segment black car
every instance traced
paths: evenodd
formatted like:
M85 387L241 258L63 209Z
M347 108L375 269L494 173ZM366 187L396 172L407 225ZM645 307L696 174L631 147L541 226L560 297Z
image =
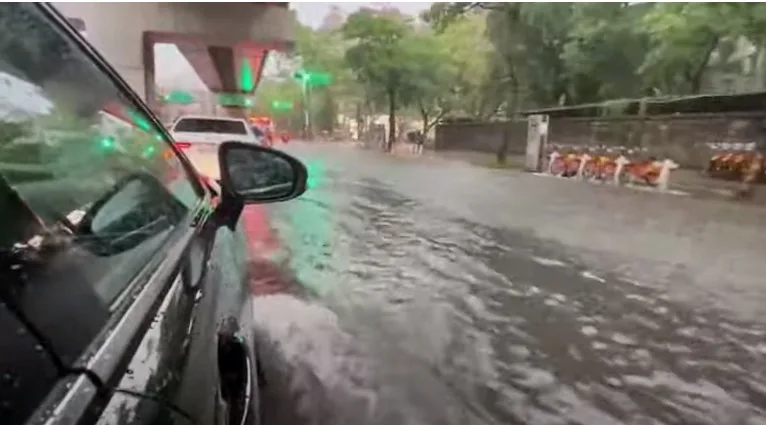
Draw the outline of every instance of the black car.
M246 245L237 223L244 204L286 201L302 194L306 187L306 171L301 163L289 155L267 148L234 142L223 143L218 153L221 176L220 193L208 186L174 144L157 119L114 71L51 6L37 3L3 3L0 7L0 273L0 422L4 425L33 424L256 424L260 422L257 363L251 330L253 315L248 286Z

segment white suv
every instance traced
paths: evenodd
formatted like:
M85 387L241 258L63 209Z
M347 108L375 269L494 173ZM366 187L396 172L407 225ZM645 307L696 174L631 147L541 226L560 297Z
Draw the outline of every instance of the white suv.
M232 140L259 144L260 141L253 132L248 122L243 118L218 117L214 116L182 116L176 119L172 126L171 131L176 141L180 143L185 142L190 144L211 145L217 145L224 141Z
M214 116L194 116L189 115L179 117L171 127L170 131L175 141L175 145L182 150L193 164L205 175L217 180L220 174L218 169L217 158L218 145L226 141L238 141L255 144L261 144L261 140L256 135L247 121L243 118L220 117Z

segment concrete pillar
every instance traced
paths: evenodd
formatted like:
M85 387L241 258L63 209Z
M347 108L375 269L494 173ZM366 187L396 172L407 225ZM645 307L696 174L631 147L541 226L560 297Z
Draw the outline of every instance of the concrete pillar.
M138 89L134 88L139 94L141 96L145 96L144 99L151 110L157 112L160 106L158 102L155 78L155 58L154 45L148 33L144 33L142 36L142 47L144 86L143 91L138 91Z
M236 66L236 59L233 47L219 46L209 46L207 50L218 76L220 83L220 91L231 93L240 92L238 81L238 70Z
M138 94L145 98L147 93L144 61L146 57L144 32L151 29L155 20L159 20L161 8L158 3L53 3L67 18L81 19L85 24L85 32L89 41L106 59Z
M243 61L247 61L252 69L254 80L257 84L261 77L268 53L268 46L253 47L249 46L243 48L237 47L232 48L227 46L205 46L183 42L176 45L211 92L236 92L240 90L239 79Z
M145 98L153 88L153 84L147 84L151 76L145 73L144 61L152 59L145 53L147 44L186 40L213 46L236 46L250 43L255 46L270 46L277 49L290 49L294 42L296 21L295 12L287 9L284 4L234 3L69 3L55 2L54 6L66 17L84 22L84 32L91 43L121 75L136 92Z
M222 91L220 78L210 55L207 50L206 46L183 42L175 44L210 91Z

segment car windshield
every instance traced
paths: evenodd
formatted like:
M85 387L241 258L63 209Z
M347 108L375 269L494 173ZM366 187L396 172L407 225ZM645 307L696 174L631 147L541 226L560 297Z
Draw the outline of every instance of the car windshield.
M213 133L234 134L244 135L247 134L246 127L244 123L240 121L220 119L190 118L186 118L180 120L174 127L175 132Z

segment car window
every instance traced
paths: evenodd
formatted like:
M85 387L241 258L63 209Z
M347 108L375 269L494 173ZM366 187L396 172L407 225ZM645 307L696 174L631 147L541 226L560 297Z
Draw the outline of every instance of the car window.
M174 128L175 132L215 133L234 134L244 135L247 134L245 123L241 121L214 119L190 118L183 118L177 122Z
M52 26L35 3L2 3L0 16L8 25L0 27L0 200L0 233L0 266L13 268L17 281L4 280L1 285L15 288L12 300L44 334L49 335L61 357L72 362L101 330L137 273L161 257L162 249L180 235L181 223L200 202L203 192L152 120L59 28Z

